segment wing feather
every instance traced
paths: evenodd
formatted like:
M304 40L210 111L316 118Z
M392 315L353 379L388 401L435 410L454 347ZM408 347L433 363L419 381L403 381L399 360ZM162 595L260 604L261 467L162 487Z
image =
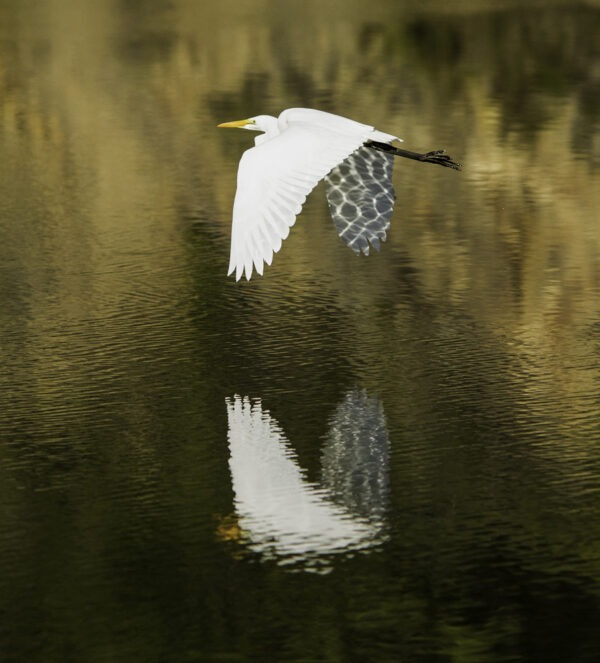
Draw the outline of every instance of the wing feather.
M236 196L234 203L229 274L235 271L236 281L244 274L249 280L254 268L262 275L263 262L270 264L273 254L280 249L282 240L286 239L308 195L321 179L359 147L369 138L368 133L349 135L334 132L328 129L299 122L290 126L278 136L257 145L244 153L239 165Z
M379 252L380 241L386 241L386 232L389 228L395 200L392 179L394 156L362 146L332 170L325 179L327 197L331 213L338 233L344 242L357 254L369 254L369 242Z

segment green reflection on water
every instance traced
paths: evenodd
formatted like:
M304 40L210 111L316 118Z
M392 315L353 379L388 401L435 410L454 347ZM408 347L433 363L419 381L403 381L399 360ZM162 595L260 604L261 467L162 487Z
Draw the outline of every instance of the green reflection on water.
M5 2L0 9L0 388L0 562L1 658L8 661L301 660L593 661L599 656L598 463L599 161L597 43L600 21L596 3L403 3L155 2L147 3ZM378 395L385 409L390 441L390 539L377 552L340 559L328 576L295 575L242 549L235 535L224 398L237 393L263 398L288 435L309 479L317 480L331 414L354 385ZM217 122L298 105L317 107L355 118L404 137L409 150L445 148L466 166L462 175L412 163L396 165L397 210L383 252L361 261L338 240L321 191L312 198L265 278L237 285L225 277L236 164L249 137L216 132Z

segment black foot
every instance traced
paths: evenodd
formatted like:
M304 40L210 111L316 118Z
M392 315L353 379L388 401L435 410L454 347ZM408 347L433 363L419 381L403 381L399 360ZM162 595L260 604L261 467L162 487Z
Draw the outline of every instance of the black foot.
M445 155L445 150L435 150L423 154L421 160L425 162L437 164L442 166L451 168L457 170L461 170L461 164L454 161L446 154Z

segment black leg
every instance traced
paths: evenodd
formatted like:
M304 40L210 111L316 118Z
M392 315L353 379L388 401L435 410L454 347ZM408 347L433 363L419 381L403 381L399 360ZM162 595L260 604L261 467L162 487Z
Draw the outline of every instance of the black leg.
M461 164L454 161L446 154L444 150L437 150L424 153L417 153L401 149L386 143L382 143L374 141L368 141L365 145L371 148L398 156L408 158L419 161L428 163L432 163L457 170L461 170Z

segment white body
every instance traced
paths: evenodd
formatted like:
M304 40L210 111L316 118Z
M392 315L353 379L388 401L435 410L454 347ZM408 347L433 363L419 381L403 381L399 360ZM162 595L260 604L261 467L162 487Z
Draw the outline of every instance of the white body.
M236 281L244 274L249 280L254 267L262 275L264 263L271 264L273 253L278 251L301 210L307 196L323 177L368 140L389 143L400 138L376 130L372 127L340 116L312 109L295 108L283 111L278 118L267 116L258 116L247 121L243 128L266 132L255 139L255 146L244 153L239 164L236 195L234 203L229 274L235 271ZM229 125L241 126L242 122Z

